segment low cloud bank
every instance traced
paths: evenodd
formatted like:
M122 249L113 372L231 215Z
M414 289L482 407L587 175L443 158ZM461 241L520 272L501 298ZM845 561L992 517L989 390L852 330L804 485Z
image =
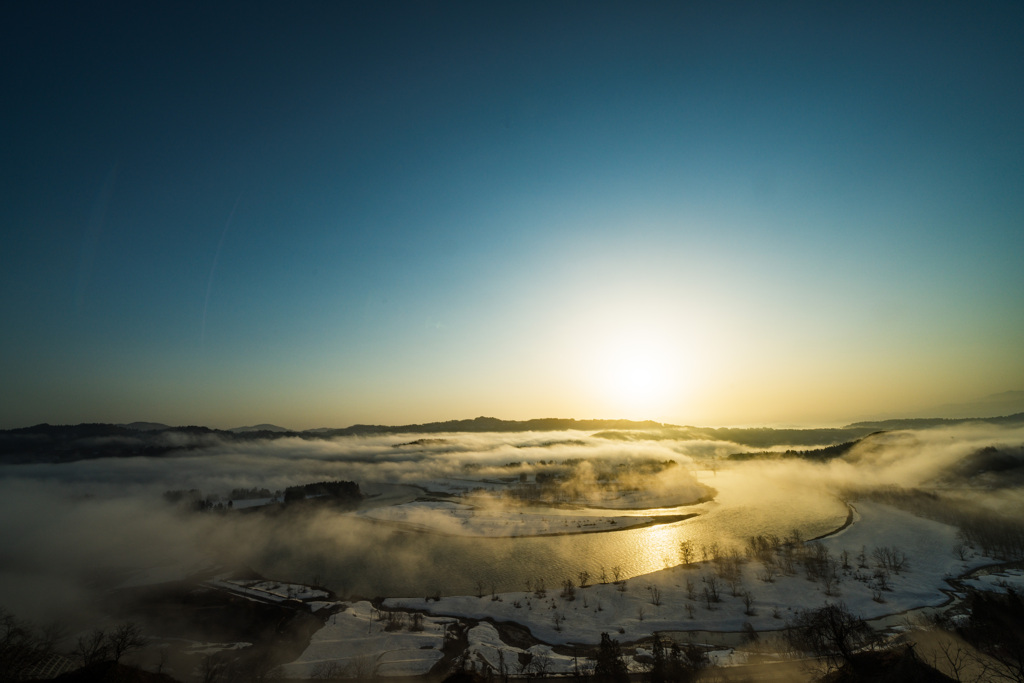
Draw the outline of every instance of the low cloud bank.
M237 488L266 488L274 491L313 481L340 479L369 483L415 484L448 479L494 479L541 473L554 464L572 473L560 483L569 495L584 498L597 488L605 464L619 464L619 488L644 487L700 497L698 480L714 486L714 477L706 472L715 463L744 473L753 500L769 485L799 494L810 486L833 490L851 487L926 486L956 471L956 465L986 447L1002 448L1012 459L1024 442L1024 428L966 424L955 427L885 433L868 437L842 458L819 464L796 459L724 463L721 456L750 449L722 441L610 441L582 432L398 435L312 440L295 438L233 443L206 436L187 444L192 449L167 457L103 458L56 465L9 465L0 470L0 605L19 615L39 621L95 612L106 590L140 568L173 564L198 566L211 557L240 564L300 545L350 557L373 553L382 529L352 523L337 513L318 511L303 515L235 514L224 516L185 513L163 502L164 490L193 489L224 495ZM985 504L999 510L1022 509L1024 497L1020 488L1006 488L984 498ZM397 565L413 567L425 561L414 542L392 560ZM640 475L647 463L672 463L651 476Z

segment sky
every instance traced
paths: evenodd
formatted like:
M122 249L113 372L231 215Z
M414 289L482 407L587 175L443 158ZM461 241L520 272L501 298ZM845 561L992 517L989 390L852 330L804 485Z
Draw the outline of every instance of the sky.
M1017 1L968 3L532 2L62 3L5 3L0 10L0 321L0 429L49 423L154 421L228 428L267 421L296 429L364 423L405 424L476 416L653 419L676 424L839 424L861 418L923 414L931 407L1024 387L1024 7Z

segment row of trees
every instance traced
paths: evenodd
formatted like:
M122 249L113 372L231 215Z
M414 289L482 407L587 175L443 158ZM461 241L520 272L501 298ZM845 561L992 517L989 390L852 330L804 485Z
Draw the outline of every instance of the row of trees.
M64 628L58 624L40 629L29 622L19 619L4 609L0 607L0 681L22 680L27 674L57 654L57 644L65 638ZM106 662L119 662L127 654L143 647L148 643L137 623L125 622L110 630L94 629L87 634L79 637L72 653L73 657L83 667Z
M287 504L311 498L328 498L335 502L354 503L363 499L363 495L358 485L354 482L337 480L338 481L325 481L289 487L284 490L284 502Z
M204 495L200 489L186 489L168 490L163 495L165 501L170 504L186 507L197 511L229 509L233 507L233 501L260 498L271 498L282 501L287 504L304 500L308 498L326 498L336 503L353 504L365 498L356 482L336 480L318 482L295 486L273 492L265 488L237 488L232 490L230 498L226 502L217 495Z

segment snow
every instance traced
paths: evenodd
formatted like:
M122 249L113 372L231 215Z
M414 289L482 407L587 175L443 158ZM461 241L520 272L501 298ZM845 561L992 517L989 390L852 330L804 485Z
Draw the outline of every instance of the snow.
M680 566L626 580L622 585L600 584L576 589L575 599L562 598L554 588L541 597L534 593L516 592L502 594L499 600L469 596L444 597L435 602L420 598L393 598L384 602L389 607L421 610L440 615L516 622L529 628L536 638L551 644L598 643L603 631L623 641L635 641L662 631L740 631L747 621L758 631L781 629L796 610L816 608L830 602L843 601L852 612L867 619L946 602L947 581L992 560L976 556L965 561L957 559L951 551L957 536L954 528L877 503L859 502L855 522L845 530L820 541L836 558L846 549L852 563L831 595L827 595L821 582L811 582L801 573L777 577L771 583L759 579L760 563L753 560L742 565L742 589L751 592L755 614L746 614L742 597L735 596L724 582L719 588L722 601L708 608L701 596L704 580L714 574L710 561L686 567ZM874 547L895 546L908 556L908 569L889 577L890 591L875 591L867 581L854 579L858 571L855 557L865 546L869 559ZM686 580L693 582L696 600L687 598ZM862 578L871 579L872 569L859 571ZM655 591L660 592L660 605L655 605Z
M1002 592L1007 592L1007 588L1012 588L1018 592L1024 592L1024 570L1016 569L1009 569L1002 571L982 574L968 579L964 579L963 583L978 590L984 590Z
M300 658L284 667L287 677L311 677L331 663L349 675L418 675L426 673L442 656L444 625L455 620L481 620L468 631L468 664L479 671L539 674L566 674L592 667L594 662L554 652L553 645L597 644L603 631L623 643L635 642L658 632L702 641L709 638L739 642L745 622L760 632L779 630L795 612L842 600L850 611L868 620L947 602L950 586L946 581L993 562L976 554L963 561L955 556L956 529L879 503L860 502L850 526L818 542L839 560L845 550L850 563L830 596L820 581L812 582L801 573L776 576L771 583L761 580L762 563L752 560L742 564L742 590L753 594L753 614L747 614L742 596L734 596L729 585L721 581L721 602L709 606L701 597L703 581L715 575L711 561L674 567L621 582L577 587L573 598L562 597L556 588L544 593L509 592L492 597L454 596L429 601L423 598L392 598L384 601L384 610L414 610L425 613L422 632L408 631L408 625L388 632L380 614L368 602L359 602L330 617ZM873 549L884 546L896 548L907 555L907 567L889 576L890 590L881 591L869 584L874 570ZM520 623L543 643L523 650L502 641L497 628L489 621ZM971 585L999 589L1003 584L1024 587L1024 571L1009 570L965 580ZM741 649L708 644L717 649L709 654L719 666L745 664L748 654ZM632 671L643 671L651 653L639 647L627 661ZM259 590L283 596L280 585L276 588L230 582L234 589ZM435 503L425 509L449 511L455 519L462 506ZM871 568L861 569L855 559L864 547ZM694 585L694 600L687 597L687 580ZM341 603L315 602L319 609ZM480 534L488 527L482 523L475 531Z
M568 511L548 508L525 508L518 510L477 508L469 504L439 501L417 501L404 504L364 510L357 514L366 518L398 524L435 533L479 537L514 537L582 533L622 529L653 523L653 517L635 516L609 516L598 511Z
M878 503L862 502L857 504L857 517L851 526L821 541L835 556L845 549L853 556L866 547L870 565L875 566L870 558L873 548L886 546L900 549L908 556L908 569L890 576L892 591L884 594L885 603L874 602L867 591L845 591L850 582L844 582L841 587L843 591L841 598L853 612L865 618L870 618L903 611L917 607L938 605L947 601L948 597L942 590L951 590L945 580L957 577L972 569L992 562L992 559L978 556L964 560L955 558L953 548L957 541L957 530L950 525L922 518L901 510Z
M266 601L281 602L288 600L313 601L330 597L328 592L300 584L295 584L271 581L213 580L205 582L207 586ZM322 608L323 604L317 603Z
M314 601L316 600L307 602L310 609L314 614L322 610L332 608L338 604L338 603L331 601Z
M442 656L444 627L451 619L424 617L422 631L408 631L408 623L401 630L385 631L387 622L380 619L381 614L368 602L362 601L353 604L328 618L326 624L312 636L310 645L299 658L283 667L285 676L292 678L313 678L321 667L333 664L352 675L358 673L367 678L374 676L411 676L425 674Z
M469 630L468 637L469 644L468 660L476 670L484 672L489 670L501 674L503 665L509 675L528 671L534 673L573 673L575 664L573 657L558 654L548 645L535 645L525 650L503 643L495 626L487 622L482 622ZM528 658L528 663L522 663Z

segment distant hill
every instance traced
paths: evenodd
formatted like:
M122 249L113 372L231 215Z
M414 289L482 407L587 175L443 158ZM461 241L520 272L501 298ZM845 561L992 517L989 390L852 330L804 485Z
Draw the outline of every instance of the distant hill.
M613 420L594 419L586 420L578 420L570 418L543 418L520 421L504 420L498 418L481 416L477 418L420 424L413 424L398 426L370 425L355 425L340 429L326 429L310 430L319 435L331 437L335 436L375 434L426 433L451 432L509 432L577 430L590 431L605 429L623 429L627 430L650 429L658 429L674 426L651 421Z
M0 464L17 464L33 462L57 463L109 457L121 458L142 456L160 457L179 452L185 452L217 445L226 441L237 442L276 438L293 433L264 431L237 433L197 426L170 427L159 430L138 430L115 424L90 423L75 425L52 425L44 423L30 427L0 431Z
M951 426L971 422L979 422L989 424L1019 424L1024 423L1024 412L1004 416L977 418L972 417L950 418L911 418L874 421L852 423L843 429L891 430L898 429L924 429L945 426Z
M170 428L170 426L162 423L148 422L133 422L133 423L117 425L135 431L159 431Z
M257 432L267 431L268 432L291 432L293 431L286 428L271 424L264 423L259 425L238 427L229 429L228 431L236 433Z
M455 433L462 432L545 432L575 430L591 433L593 437L619 441L664 440L726 441L754 448L768 448L776 446L829 447L854 441L873 432L898 429L922 429L971 422L998 424L1024 424L1024 412L1003 417L946 419L927 418L855 423L842 428L813 429L715 428L670 425L652 421L546 418L517 421L488 417L399 426L357 425L339 429L317 429L298 433L269 423L227 431L198 426L169 427L158 423L51 425L46 423L29 427L0 431L0 464L57 463L96 458L161 457L232 443L255 442L288 437L315 440L354 435ZM837 454L829 451L824 453L799 452L800 457L833 457Z
M674 427L651 431L630 431L614 430L597 432L592 436L614 440L626 441L649 440L689 440L724 441L746 446L761 448L783 445L812 446L830 445L856 439L878 430L852 426L843 428L780 429L768 428L734 428Z
M792 449L784 451L760 451L733 453L728 456L729 460L779 459L796 458L823 462L844 456L856 446L867 442L871 437L882 432L872 432L866 436L858 439L815 449L799 450Z

